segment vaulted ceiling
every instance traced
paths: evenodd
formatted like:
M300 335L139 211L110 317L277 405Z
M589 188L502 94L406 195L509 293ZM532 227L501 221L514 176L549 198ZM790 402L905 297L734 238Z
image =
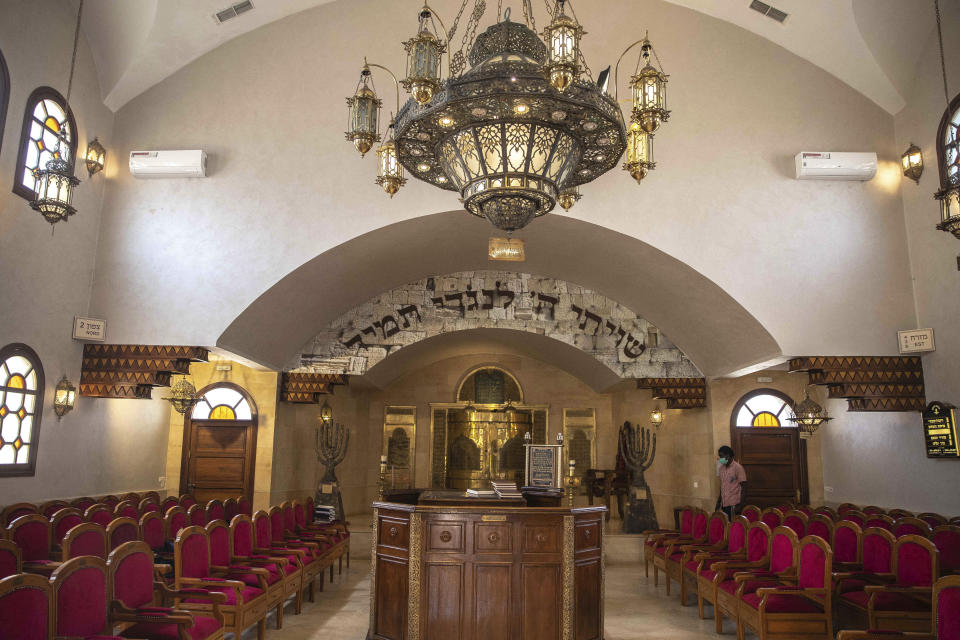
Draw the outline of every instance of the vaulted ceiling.
M728 22L767 39L818 66L854 88L893 115L905 105L920 47L934 27L932 2L895 0L771 0L767 2L790 15L782 24L748 8L751 0L663 0ZM197 58L236 37L287 16L331 2L348 3L355 0L253 0L254 9L219 25L212 15L240 0L88 0L83 27L94 53L104 102L113 111ZM604 3L582 1L574 6L588 30L592 14L603 10ZM455 14L460 0L433 0L432 5L449 22ZM422 0L389 0L409 2L412 16ZM397 33L398 42L407 35L401 28ZM664 50L680 43L662 43ZM518 0L507 0L505 5L518 4ZM636 0L608 0L628 3ZM543 13L539 2L535 9Z

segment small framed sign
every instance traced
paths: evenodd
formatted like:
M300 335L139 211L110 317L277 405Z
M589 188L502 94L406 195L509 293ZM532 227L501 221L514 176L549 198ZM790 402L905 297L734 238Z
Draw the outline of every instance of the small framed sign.
M79 340L96 341L103 342L105 338L106 321L101 319L89 318L76 316L74 320L73 334L73 338Z
M922 413L927 458L937 458L960 459L960 447L957 436L956 408L948 403L931 401Z
M544 488L562 488L562 455L563 445L531 445L526 446L525 485Z
M898 344L900 353L930 352L935 350L934 337L934 333L932 328L924 329L898 331Z

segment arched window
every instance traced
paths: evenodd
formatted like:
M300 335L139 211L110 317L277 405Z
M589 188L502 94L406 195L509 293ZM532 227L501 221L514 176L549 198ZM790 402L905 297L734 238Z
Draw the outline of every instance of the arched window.
M960 94L958 94L949 105L941 121L937 136L937 148L941 188L945 189L949 186L960 183Z
M793 417L792 401L790 397L778 391L770 389L759 389L744 395L736 404L731 415L731 422L734 427L756 427L763 428L796 427L789 419Z
M198 403L193 409L191 418L195 420L252 420L252 413L250 404L242 393L232 387L219 386L210 389L205 392Z
M14 193L28 199L33 199L35 192L35 182L34 171L44 168L47 162L57 155L69 163L73 171L77 143L76 136L76 126L72 113L65 107L66 101L60 93L49 87L40 87L33 92L28 99L24 117L20 146L14 179Z
M30 476L34 474L37 456L44 387L43 371L38 355L29 347L22 344L11 344L0 349L0 476Z
M8 70L2 52L0 52L0 149L2 149L2 141L10 90L10 82Z

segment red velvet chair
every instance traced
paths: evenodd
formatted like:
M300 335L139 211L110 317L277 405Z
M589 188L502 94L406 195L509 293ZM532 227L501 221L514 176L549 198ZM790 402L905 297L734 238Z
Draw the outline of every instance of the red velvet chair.
M89 507L84 514L84 520L97 523L104 527L106 527L112 520L114 516L112 510L106 504L98 503Z
M108 550L107 534L103 527L95 523L84 523L72 528L63 539L61 562L82 556L94 556L106 561Z
M316 532L322 533L332 539L334 546L331 551L339 560L340 564L345 556L348 569L350 565L350 534L346 522L324 523L308 522L308 514L313 514L312 497L305 502L293 501L292 508L295 527L295 532L300 535Z
M931 526L924 521L918 518L908 517L904 517L896 520L894 524L893 531L894 535L898 538L907 535L917 535L928 538L932 537L932 531Z
M835 523L828 515L820 513L815 513L809 517L807 525L807 535L816 535L822 538L828 543L832 543L834 535Z
M320 560L320 557L311 553L310 547L304 546L299 548L287 545L285 540L275 541L272 536L270 515L266 512L261 510L256 512L252 520L254 535L254 554L261 555L286 557L290 562L295 555L302 568L302 588L307 591L309 600L313 602L315 598L315 588L314 583L317 576L322 576L325 567Z
M8 540L0 539L0 579L22 572L22 565L21 552L19 546L15 543ZM3 619L1 615L0 619Z
M797 561L797 574L787 583L759 587L752 593L743 593L739 599L738 618L738 639L744 639L744 629L749 629L763 640L781 638L792 640L799 638L821 638L828 640L833 636L833 620L831 590L831 578L832 554L829 544L819 536L808 536L799 541L796 553Z
M51 588L48 579L38 575L19 573L0 579L0 640L51 640L53 636L53 617Z
M940 575L960 574L960 527L953 525L942 525L935 528L932 533L931 540L937 548L939 552L940 566Z
M215 519L206 525L210 548L211 573L215 576L224 577L230 574L233 579L237 579L249 586L259 587L262 581L266 584L267 609L276 609L276 629L282 629L284 596L282 577L275 564L271 564L272 570L256 559L241 562L232 560L230 549L230 529L223 520ZM237 573L243 570L249 570L244 574Z
M86 511L90 507L97 503L95 499L91 497L82 497L74 499L70 502L71 506L78 509L82 513Z
M713 591L714 585L714 577L716 576L715 565L721 562L735 562L747 560L747 552L746 548L747 534L752 525L743 515L735 517L729 524L726 534L726 547L719 551L699 551L694 554L691 560L687 562L684 568L685 577L692 575L696 578L698 612L701 619L705 618L703 604L705 600L712 604L715 600Z
M235 516L239 514L240 510L238 502L236 498L227 498L223 503L223 519L229 524Z
M131 518L120 517L113 520L106 528L106 533L110 550L113 550L125 543L138 540L140 537L140 530L138 522Z
M113 512L114 517L124 517L136 519L140 516L137 505L139 503L128 500L123 500L114 507Z
M187 509L187 517L188 521L191 526L205 526L208 521L204 506L197 504L195 504Z
M189 525L186 513L183 508L178 506L168 510L164 516L164 537L166 542L173 542L180 531L184 528Z
M51 500L41 504L38 510L42 514L49 519L60 510L70 506L67 502L60 500Z
M226 571L227 578L213 575L211 568L209 540L206 532L202 527L190 526L180 531L175 542L175 589L199 587L208 591L223 593L227 599L220 605L226 629L235 633L235 638L240 638L243 630L257 624L257 640L263 640L266 628L265 620L268 607L266 580L259 576L259 586L250 586L239 580L239 576L246 575L248 571ZM182 608L213 613L212 604L189 597L180 603Z
M252 505L249 499L244 496L240 496L238 500L239 513L252 517Z
M797 534L798 538L802 538L807 534L808 516L802 512L796 510L785 513L784 516L783 525L791 529Z
M880 528L888 531L893 532L894 528L894 520L885 514L869 514L863 528Z
M775 529L770 537L769 552L762 562L724 563L717 565L718 569L715 614L716 628L722 630L722 619L724 615L734 620L738 617L739 601L744 595L752 593L764 585L789 582L796 572L797 536L790 528L780 526Z
M297 503L288 501L280 505L284 532L285 536L295 539L299 538L304 541L317 542L319 546L319 551L332 563L335 559L338 563L338 573L342 574L344 556L347 557L349 568L349 536L341 534L339 530L332 527L325 529L316 526L308 528L298 526L296 514ZM331 567L331 581L332 579L332 565Z
M931 512L925 512L917 515L916 517L929 525L932 529L938 526L949 524L947 518L939 514Z
M204 510L206 518L206 524L215 520L224 520L224 508L223 504L220 500L214 499L208 502Z
M670 553L666 556L666 578L669 592L669 582L676 581L681 587L680 597L682 606L686 606L687 583L684 579L684 569L688 563L693 561L694 556L698 551L713 552L723 552L727 546L727 539L729 520L724 512L714 512L708 517L706 527L706 540L700 543L674 545L670 545ZM694 588L696 588L696 577L691 571L690 578Z
M694 515L696 510L692 507L683 507L679 516L680 530L651 530L643 532L644 538L644 553L645 575L649 577L649 569L656 551L668 538L684 537L689 539L692 532ZM305 504L307 508L306 515L311 522L314 514L308 507L313 503L309 501Z
M848 511L859 511L859 506L852 503L843 503L838 506L836 510L838 514L843 514Z
M190 494L184 494L179 497L179 505L185 509L183 510L188 510L189 508L197 503L196 499Z
M760 521L767 525L772 530L779 526L783 523L783 512L778 507L770 507L762 511Z
M112 512L115 507L121 502L121 498L115 495L110 494L102 497L98 502L105 505Z
M137 507L138 515L142 515L150 511L161 512L160 506L156 500L150 496L140 501Z
M84 522L84 518L78 509L74 508L65 508L60 510L51 518L52 538L52 544L53 548L58 548L62 545L62 540L70 529Z
M863 528L867 520L867 516L862 512L853 510L849 510L841 513L841 521L845 521L852 522Z
M862 531L859 525L850 520L841 520L834 525L834 536L832 541L833 561L838 570L844 570L848 568L855 570L859 568L862 556Z
M17 517L7 528L6 538L18 545L21 551L22 565L25 571L49 575L51 568L51 524L42 514L35 513Z
M887 515L896 520L905 517L914 517L913 513L909 511L897 508L897 509L888 510Z
M30 503L16 503L5 507L0 514L0 522L3 528L7 527L17 518L21 516L38 513L37 507Z
M896 582L886 585L867 585L865 590L869 596L867 610L870 629L885 629L927 632L931 630L930 619L932 588L938 577L939 554L931 541L921 536L907 535L897 539L895 548L893 566Z
M121 496L121 501L129 501L134 503L135 505L139 503L143 498L139 493L135 492L127 492Z
M180 502L178 498L173 496L169 496L164 498L160 504L160 510L161 516L167 512L171 507L180 506Z
M726 614L731 617L736 616L736 603L733 599L736 589L735 574L740 569L760 568L769 564L770 546L772 535L769 527L759 521L748 525L744 556L721 560L713 563L710 569L713 573L712 582L708 584L703 580L698 580L698 607L701 617L703 617L701 600L713 604L716 633L722 633L722 622L724 613L718 603L722 597L727 605Z
M143 541L155 552L163 550L165 541L163 520L159 513L149 512L141 516L139 523L140 534L139 538Z
M886 513L886 510L880 507L872 505L862 507L861 511L865 514L869 516L874 515L882 515Z
M309 563L305 562L309 568L319 564L323 566L314 575L321 575L321 592L323 588L323 569L329 567L331 584L334 576L333 563L334 559L330 550L332 543L327 535L317 534L300 537L286 530L282 509L276 505L268 510L271 532L271 539L275 544L278 540L282 546L295 549L301 549L307 551L307 556L313 560ZM307 575L311 575L311 570L307 570Z
M255 536L253 523L250 517L245 514L239 514L232 519L230 527L230 555L232 563L251 564L264 567L269 571L276 571L281 578L283 586L283 600L295 595L295 613L300 614L302 609L303 593L305 588L303 566L299 554L293 553L285 554L285 552L259 554L254 547Z
M145 499L149 498L150 499L159 504L160 500L160 495L158 491L150 491L143 493L141 497Z
M948 522L948 524L956 526L960 526L960 516L955 516L957 517L950 518Z
M842 631L837 635L837 640L954 640L960 637L960 576L947 576L939 579L935 584L933 590L932 614L931 619L932 633L893 631L895 630Z
M892 571L893 561L893 552L896 540L891 532L878 528L868 528L862 534L861 554L862 562L858 565L845 565L836 568L833 576L834 590L841 600L846 598L852 602L866 603L866 595L854 595L847 598L846 594L861 591L869 584L879 584L892 582L894 578ZM865 605L862 609L859 626L867 625Z
M56 569L50 579L53 598L54 635L58 637L79 638L87 640L102 640L118 638L112 635L108 614L108 587L105 560L91 556L81 556L65 562Z
M759 521L762 513L759 507L752 505L746 505L741 511L741 515L743 515L751 524Z
M173 590L161 583L153 583L153 557L145 543L133 540L112 551L107 561L107 569L109 585L112 596L110 614L111 620L123 638L136 638L146 640L222 640L224 633L223 617L219 609L219 603L227 599L222 593L210 593L200 589ZM183 598L211 602L211 615L205 616L174 608L155 606L162 601L176 605Z
M814 510L814 515L822 515L827 517L835 522L839 520L839 515L836 510L826 506L821 506Z
M672 554L677 554L677 562L682 554L679 549L680 545L687 544L705 544L707 540L707 524L708 516L706 512L698 509L694 513L692 529L689 537L681 536L667 538L654 549L653 563L654 571L654 586L658 586L659 571L667 574L666 564ZM668 576L666 583L666 594L670 595L671 584Z

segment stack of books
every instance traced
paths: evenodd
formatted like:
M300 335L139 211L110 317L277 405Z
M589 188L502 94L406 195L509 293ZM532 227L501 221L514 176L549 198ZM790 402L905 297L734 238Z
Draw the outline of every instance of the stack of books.
M514 482L505 482L491 481L497 496L502 499L521 499L524 497Z
M332 506L315 506L314 511L314 521L322 523L333 523L336 519L336 509Z

